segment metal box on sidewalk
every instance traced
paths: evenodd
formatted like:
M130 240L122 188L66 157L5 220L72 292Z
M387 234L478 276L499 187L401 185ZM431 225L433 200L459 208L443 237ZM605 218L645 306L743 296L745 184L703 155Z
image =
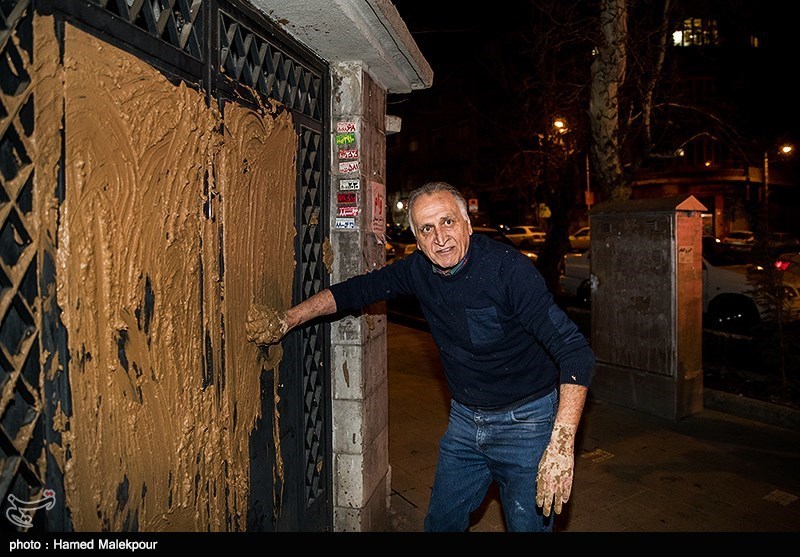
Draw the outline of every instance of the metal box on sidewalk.
M597 357L597 367L591 390L593 397L675 420L703 410L702 330L702 212L707 209L692 195L675 197L604 202L594 207L590 213L592 293L591 343Z

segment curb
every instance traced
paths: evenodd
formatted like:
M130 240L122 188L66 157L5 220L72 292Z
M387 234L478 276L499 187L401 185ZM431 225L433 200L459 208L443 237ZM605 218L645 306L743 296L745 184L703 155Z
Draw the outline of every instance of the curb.
M705 388L703 394L704 407L710 409L765 423L771 425L795 430L800 429L800 410L782 405L758 400L716 390Z

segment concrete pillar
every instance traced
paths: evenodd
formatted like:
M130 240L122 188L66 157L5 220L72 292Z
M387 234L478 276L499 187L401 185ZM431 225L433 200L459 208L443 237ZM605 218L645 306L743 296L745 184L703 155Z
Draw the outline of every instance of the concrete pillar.
M714 228L713 233L715 237L720 238L726 235L728 230L725 215L726 208L725 205L725 196L722 194L716 194L714 198Z
M390 472L388 454L388 406L385 303L381 303L333 323L331 327L333 458L333 525L335 531L387 531L389 524ZM373 231L373 210L376 195L384 193L379 202L385 207L385 123L386 93L370 76L361 62L342 62L331 65L332 94L331 213L331 245L334 255L331 284L385 265L385 248Z

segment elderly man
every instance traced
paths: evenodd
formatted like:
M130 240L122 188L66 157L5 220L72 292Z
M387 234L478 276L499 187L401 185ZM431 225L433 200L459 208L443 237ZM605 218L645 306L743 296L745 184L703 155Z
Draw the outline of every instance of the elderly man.
M594 354L574 323L556 305L541 276L529 259L514 249L482 235L473 236L465 199L458 190L443 182L431 182L412 192L408 204L410 221L419 249L410 256L383 268L336 284L286 311L255 309L247 318L248 339L263 345L277 342L289 330L319 316L359 309L374 302L405 294L417 296L440 353L452 400L448 428L441 441L435 478L425 523L426 531L465 531L469 526L470 514L479 506L493 480L497 482L509 531L553 531L552 509L559 514L571 493L574 462L574 442L594 368Z

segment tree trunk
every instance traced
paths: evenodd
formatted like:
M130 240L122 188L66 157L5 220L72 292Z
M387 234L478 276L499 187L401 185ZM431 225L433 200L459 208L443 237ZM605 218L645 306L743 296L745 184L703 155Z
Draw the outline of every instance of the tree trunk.
M624 175L621 159L619 133L619 90L625 76L626 65L627 11L626 0L601 0L601 42L597 47L597 53L591 67L592 77L589 111L592 135L592 153L595 162L596 182L601 190L611 199L629 199L631 192L630 184Z
M577 190L577 185L583 175L582 157L574 154L559 171L552 176L555 186L549 193L547 200L552 212L546 241L537 261L537 267L543 276L550 291L555 294L560 291L559 278L561 274L563 257L570 247L568 239L570 220L570 208L574 206Z

